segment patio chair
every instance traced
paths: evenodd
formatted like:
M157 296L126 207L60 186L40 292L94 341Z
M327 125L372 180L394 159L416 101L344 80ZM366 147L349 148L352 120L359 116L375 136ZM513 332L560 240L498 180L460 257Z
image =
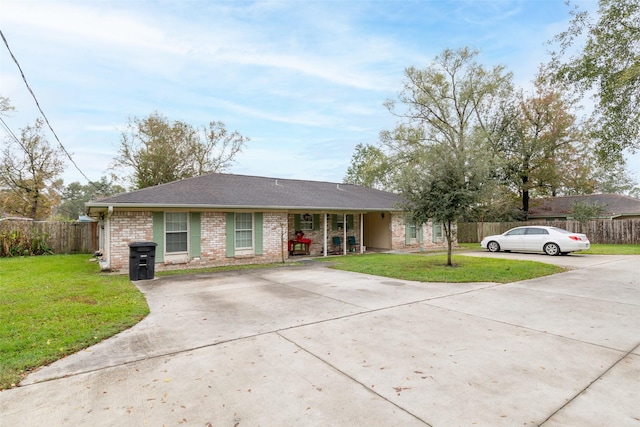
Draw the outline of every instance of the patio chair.
M355 252L357 249L359 245L356 240L355 236L348 236L347 239L347 243L349 247L349 251L351 252Z
M342 253L342 241L340 237L338 236L333 236L332 239L333 249L332 254L338 254Z

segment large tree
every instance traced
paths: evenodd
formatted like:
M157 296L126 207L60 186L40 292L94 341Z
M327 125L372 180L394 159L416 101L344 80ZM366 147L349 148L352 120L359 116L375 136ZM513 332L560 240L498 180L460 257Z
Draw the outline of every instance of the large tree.
M72 182L63 189L61 196L61 203L57 210L57 215L63 219L76 220L85 213L85 203L99 198L113 195L125 192L125 188L110 181L105 177L101 177L100 181L94 181L84 185L79 182Z
M138 189L213 172L220 172L228 169L249 139L236 132L228 132L223 122L212 121L207 126L197 127L181 121L171 121L158 113L154 113L144 119L134 118L130 119L126 130L122 132L118 155L114 161L114 169L123 168L131 172L128 179L134 188Z
M422 170L413 169L403 174L401 189L409 222L421 224L431 221L442 224L447 242L447 265L452 267L452 249L456 234L456 224L470 208L478 202L478 196L482 191L486 176L481 169L473 167L469 168L469 158L441 144L425 148L425 156Z
M589 147L589 140L584 131L584 127L572 111L572 100L549 80L542 71L535 82L533 91L529 93L523 90L515 92L509 107L504 109L498 121L502 123L501 132L493 134L492 145L504 184L519 194L521 201L521 209L525 219L529 209L529 200L532 195L557 195L577 187L578 192L591 192L589 177L591 172L589 159L590 155L584 147Z
M455 236L455 223L478 202L489 185L488 174L490 170L487 143L490 128L488 120L497 103L510 92L512 76L500 65L487 70L475 61L478 52L465 48L455 50L446 50L435 58L435 62L423 70L413 67L406 69L404 86L397 100L389 100L386 105L390 112L400 118L400 122L393 131L381 132L381 141L388 149L399 178L398 188L406 197L409 217L420 221L433 220L444 224L446 237L449 243L448 264L451 265L451 245Z
M384 190L390 190L393 170L389 162L389 157L378 147L367 144L358 144L355 149L350 165L343 181L346 183L364 186Z
M51 148L43 132L43 121L38 119L33 126L28 126L21 130L20 139L8 139L2 154L2 164L0 168L0 184L2 191L1 208L6 213L23 216L35 219L43 219L49 216L53 205L57 203L58 196L57 191L62 183L59 177L64 169L63 153L61 149Z
M598 149L601 159L614 162L620 160L624 149L640 149L640 3L636 0L598 0L599 7L595 18L588 12L575 7L571 10L572 18L569 29L554 38L559 50L553 53L552 64L560 80L573 86L583 93L593 92L596 103L594 114L597 125L594 134L598 139Z

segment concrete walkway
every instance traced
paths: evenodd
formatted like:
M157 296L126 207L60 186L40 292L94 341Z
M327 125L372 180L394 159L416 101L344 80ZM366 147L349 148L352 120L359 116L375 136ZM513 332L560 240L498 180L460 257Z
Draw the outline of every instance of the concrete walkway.
M559 256L475 253L479 255L560 263L575 269L558 275L505 285L486 283L459 284L419 283L330 270L317 262L304 266L159 279L137 283L147 297L152 313L137 326L97 345L55 363L29 376L18 388L0 392L0 426L353 426L640 426L640 256Z

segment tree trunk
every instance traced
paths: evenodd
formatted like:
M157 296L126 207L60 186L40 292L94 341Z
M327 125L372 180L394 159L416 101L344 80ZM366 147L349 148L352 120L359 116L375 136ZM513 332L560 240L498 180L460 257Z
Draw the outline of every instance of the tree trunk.
M453 238L452 233L452 224L449 220L444 224L445 232L445 236L447 240L447 266L452 266L452 242Z
M524 214L525 218L524 219L526 220L528 216L529 207L529 203L530 197L528 187L529 177L526 175L521 177L522 179L522 210Z
M530 198L529 191L527 190L523 190L523 195L522 199L523 205L522 209L525 216L525 221L528 217L529 205Z

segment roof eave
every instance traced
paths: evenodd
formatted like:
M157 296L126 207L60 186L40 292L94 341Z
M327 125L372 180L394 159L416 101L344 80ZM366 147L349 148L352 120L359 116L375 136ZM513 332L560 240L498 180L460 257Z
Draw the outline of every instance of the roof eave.
M294 211L306 211L304 210L329 212L338 211L361 212L401 212L403 209L397 208L365 207L366 208L344 207L325 207L277 206L243 205L221 205L199 204L165 204L133 203L102 203L90 202L85 204L85 208L89 211L93 208L98 211L105 210L110 207L120 209L124 208L137 209L196 209L219 210L266 210L275 211L279 210Z

